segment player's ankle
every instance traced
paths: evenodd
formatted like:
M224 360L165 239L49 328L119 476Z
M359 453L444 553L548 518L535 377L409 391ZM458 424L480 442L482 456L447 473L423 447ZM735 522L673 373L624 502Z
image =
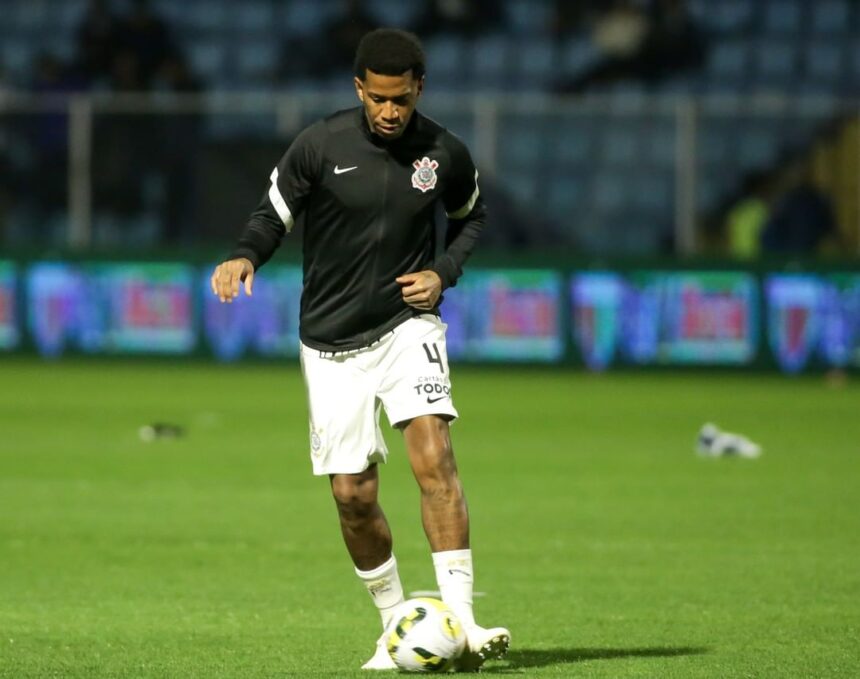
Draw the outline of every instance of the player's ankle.
M465 631L476 625L472 608L473 592L473 577L472 555L470 549L461 549L436 552L432 554L436 576L442 599L452 610L458 618Z
M383 629L387 628L397 607L404 601L403 591L398 572L396 560L393 553L388 561L370 571L363 571L357 568L355 570L356 574L362 581L369 593L380 614Z

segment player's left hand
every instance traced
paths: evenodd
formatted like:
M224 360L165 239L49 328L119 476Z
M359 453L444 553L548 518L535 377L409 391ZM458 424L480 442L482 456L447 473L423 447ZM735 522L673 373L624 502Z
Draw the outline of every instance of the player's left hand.
M402 286L402 295L405 303L419 310L431 310L436 306L442 291L442 283L438 274L431 270L426 270L402 275L396 278L396 282Z

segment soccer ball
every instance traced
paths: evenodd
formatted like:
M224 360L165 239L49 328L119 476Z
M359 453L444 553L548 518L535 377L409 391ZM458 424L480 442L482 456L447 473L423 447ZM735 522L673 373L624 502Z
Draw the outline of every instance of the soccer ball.
M465 648L466 637L460 621L449 607L439 600L430 598L415 598L404 602L397 610L391 623L387 644L388 651L395 664L402 670L412 672L447 672Z

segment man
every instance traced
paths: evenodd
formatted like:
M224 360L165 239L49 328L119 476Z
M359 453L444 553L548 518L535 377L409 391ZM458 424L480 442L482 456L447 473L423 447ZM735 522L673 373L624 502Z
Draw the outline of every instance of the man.
M466 147L454 135L414 110L424 87L424 55L415 35L395 29L376 29L363 38L356 52L354 86L362 106L334 114L301 132L271 174L269 188L248 223L231 258L217 267L211 279L213 292L225 303L238 296L241 281L250 296L255 271L268 260L296 218L303 220L304 283L300 313L301 361L309 398L311 456L315 475L329 475L347 549L381 616L384 631L403 598L388 522L378 503L378 463L386 461L387 449L378 424L381 404L391 424L402 431L412 469L420 487L423 525L431 547L441 597L461 619L469 641L458 668L476 671L486 659L503 656L511 638L505 628L485 629L476 625L472 611L473 572L467 507L450 443L449 424L458 415L452 403L444 327L437 313L443 289L454 285L485 221L485 209L477 184L477 173ZM435 256L434 210L441 200L449 219L444 253ZM395 669L385 649L385 630L364 669Z

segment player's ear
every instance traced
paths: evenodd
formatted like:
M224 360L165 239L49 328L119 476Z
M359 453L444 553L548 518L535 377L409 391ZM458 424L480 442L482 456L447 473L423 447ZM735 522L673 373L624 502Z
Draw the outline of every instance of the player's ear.
M422 77L418 80L416 92L417 92L416 98L421 96L423 92L424 84L425 80L425 76L420 76Z
M357 96L362 103L364 102L364 94L363 83L361 79L356 76L354 79L354 84L356 91Z

